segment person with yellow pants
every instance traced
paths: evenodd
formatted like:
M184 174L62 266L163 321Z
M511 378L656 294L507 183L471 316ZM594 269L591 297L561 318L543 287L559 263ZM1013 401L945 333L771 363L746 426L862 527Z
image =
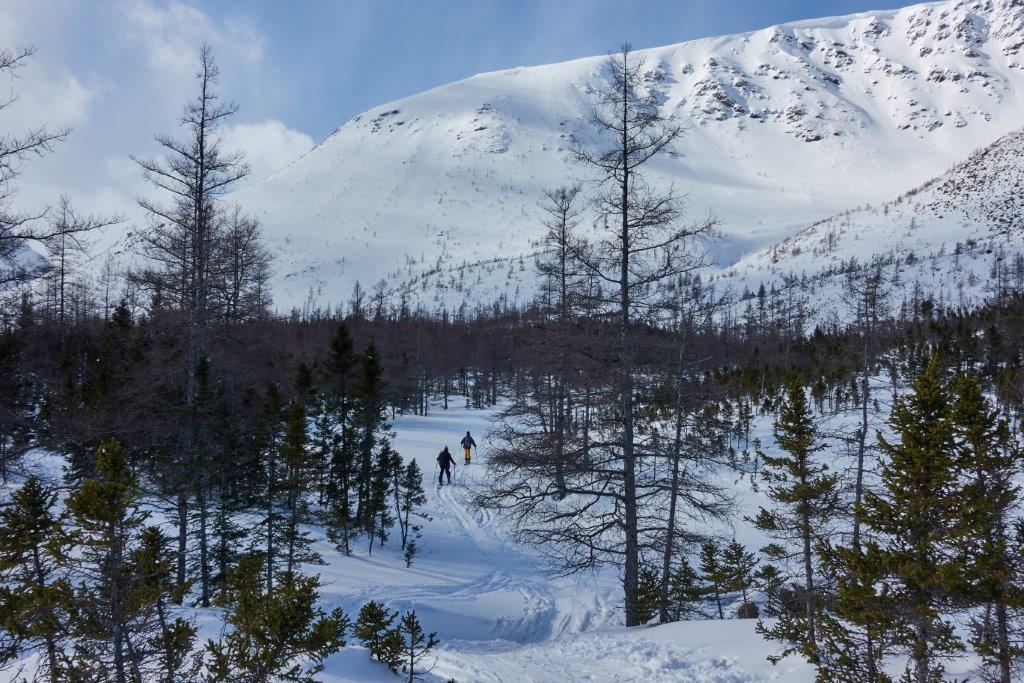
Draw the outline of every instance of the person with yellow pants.
M471 450L476 448L476 443L470 433L470 431L467 431L465 436L460 442L464 451L465 464L469 465L471 461Z

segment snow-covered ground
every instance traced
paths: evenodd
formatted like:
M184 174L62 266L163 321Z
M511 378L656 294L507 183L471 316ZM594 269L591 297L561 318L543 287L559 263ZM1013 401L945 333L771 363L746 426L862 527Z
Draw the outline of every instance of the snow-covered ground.
M434 673L440 680L475 681L639 681L812 681L811 669L795 657L773 668L765 658L775 650L754 632L754 621L688 622L659 627L626 629L622 627L621 586L614 570L557 580L546 575L538 554L509 540L500 521L485 512L474 512L468 503L468 490L486 476L488 443L485 438L493 412L461 409L436 410L426 417L402 416L395 421L395 448L407 458L414 457L428 476L436 476L434 457L446 443L457 457L452 486L436 487L436 479L428 486L421 552L411 569L404 568L397 546L390 540L383 551L344 558L321 546L329 566L319 568L324 585L321 596L326 607L340 606L351 612L370 599L385 600L393 610L415 608L426 628L437 631L443 643ZM341 652L328 662L326 681L365 681L369 672L366 666L348 669L364 653ZM481 444L471 466L463 466L457 443L468 428ZM381 666L381 680L393 680Z
M901 303L918 290L920 295L930 297L941 307L972 307L997 294L1000 287L1019 287L1022 274L1019 259L1024 249L1024 233L1021 229L1024 203L1020 189L1024 180L1024 130L1012 131L921 187L881 204L864 206L826 218L775 245L750 254L710 279L720 287L730 287L736 293L755 292L762 283L780 289L796 285L814 305L819 320L842 308L847 278L854 262L862 269L872 263L880 263L885 288L893 292L891 313L896 314Z
M659 626L628 628L622 627L621 588L616 570L608 570L566 578L550 578L537 552L510 540L501 519L470 507L468 492L486 476L488 445L486 435L495 412L453 408L445 411L436 406L428 416L399 416L394 422L394 446L406 459L415 458L423 470L427 495L419 552L411 569L404 566L395 536L370 556L361 541L352 556L339 555L322 537L317 547L327 564L306 569L321 576L321 604L326 608L341 607L353 616L367 600L383 601L392 609L415 609L427 631L436 631L441 640L434 668L423 680L468 682L631 681L729 682L782 681L789 683L813 683L815 670L799 657L790 657L773 666L766 658L781 649L755 633L756 620L694 620ZM761 548L768 540L743 519L766 501L762 493L753 491L749 477L730 471L721 475L738 497L739 508L732 525L703 530L738 539L753 551ZM327 660L319 679L331 683L397 680L384 666L370 660L366 650L354 642ZM452 484L437 488L435 456L447 444L457 459ZM37 451L29 460L32 469L54 482L60 477L61 458ZM195 609L201 640L216 637L221 626L218 609ZM468 428L480 444L471 466L464 466L457 443ZM770 415L756 419L751 435L772 451ZM964 675L976 663L971 657L948 664L949 675ZM838 470L850 465L842 450L831 451ZM842 417L827 421L829 430L850 427ZM896 673L902 670L902 662L892 661L889 668ZM9 671L0 673L0 682L12 681Z
M407 458L416 458L427 477L436 476L434 457L447 444L457 458L452 486L425 485L428 499L420 554L411 569L404 568L397 545L391 541L371 558L362 550L354 557L339 556L326 545L320 546L328 565L319 569L325 585L321 597L327 607L340 606L353 613L369 599L385 600L393 610L415 608L427 629L437 631L442 641L433 675L437 680L476 681L640 681L725 682L782 681L790 683L813 683L815 669L794 655L773 666L767 658L781 649L755 633L756 620L693 620L660 626L629 628L622 626L622 595L617 571L609 570L567 578L551 578L537 553L510 540L500 518L472 510L467 492L486 476L487 434L494 412L453 408L446 411L436 409L426 417L400 416L394 423L396 449ZM756 552L769 541L742 518L768 502L762 493L752 490L750 478L730 471L721 475L738 499L738 513L731 525L709 530L734 537ZM328 661L325 681L345 681L388 680L394 680L382 666L367 662L362 648L348 648ZM464 468L457 443L468 428L480 444L471 466ZM756 420L751 435L773 451L771 415ZM974 665L973 658L948 663L949 675L963 675ZM833 467L841 470L852 463L833 443ZM842 417L825 421L829 431L851 427ZM892 661L889 668L895 673L902 671L902 662Z

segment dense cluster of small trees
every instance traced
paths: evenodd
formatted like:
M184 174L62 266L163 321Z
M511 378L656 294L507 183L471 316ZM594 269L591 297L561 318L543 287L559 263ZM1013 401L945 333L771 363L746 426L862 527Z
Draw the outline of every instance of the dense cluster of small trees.
M983 392L984 377L973 372L957 373L950 368L950 358L940 350L919 359L907 394L895 400L886 433L878 438L879 464L876 480L849 516L838 511L841 478L825 466L815 416L807 406L803 387L793 384L776 424L782 454L766 460L773 510L762 509L755 523L783 541L775 552L798 554L802 571L793 575L791 603L779 612L779 620L759 627L766 637L786 644L786 652L799 652L818 667L821 680L882 682L893 680L883 666L885 656L903 653L910 661L904 679L921 683L943 679L943 658L961 654L966 646L953 620L968 626L969 642L982 661L981 675L985 680L1012 681L1020 672L1022 563L1019 543L1020 465L1019 444L1004 413ZM857 524L855 533L843 533L839 525Z
M4 664L30 653L39 653L38 680L178 681L204 678L211 681L313 681L324 659L345 645L352 623L339 608L327 614L316 606L318 578L302 575L299 563L316 561L310 550L299 556L295 529L285 521L281 539L285 562L271 549L256 548L233 560L215 602L225 610L223 634L200 649L196 642L197 628L181 606L192 585L175 585L173 553L166 535L141 505L139 480L122 447L112 440L96 450L94 474L81 480L59 506L57 489L32 476L16 489L0 515L0 620L0 663ZM424 657L437 643L436 634L425 635L414 611L407 612L395 628L394 616L372 601L361 610L354 632L375 657L397 671L422 672ZM388 645L385 650L366 632L375 608L381 610L381 636Z

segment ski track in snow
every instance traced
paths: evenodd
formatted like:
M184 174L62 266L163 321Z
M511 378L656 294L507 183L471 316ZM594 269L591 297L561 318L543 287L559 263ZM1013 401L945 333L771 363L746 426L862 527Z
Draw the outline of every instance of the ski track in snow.
M749 683L765 681L812 683L815 679L813 667L793 655L772 666L767 658L781 649L755 633L756 620L693 620L651 627L623 628L621 585L616 571L608 570L567 578L552 578L544 572L543 558L533 549L511 540L499 514L473 508L468 493L486 477L488 423L495 412L453 408L446 411L435 408L428 417L400 416L394 420L394 446L406 459L415 458L423 471L427 500L419 553L411 568L404 568L398 541L394 536L370 558L361 546L352 557L341 556L325 543L320 547L327 565L319 568L324 584L322 599L328 607L341 606L354 616L365 601L379 600L396 610L416 609L425 629L437 632L441 640L434 668L424 681L492 682L629 681L699 683ZM361 647L349 647L328 660L323 679L327 682L396 680L380 663L369 662ZM469 467L462 465L461 448L452 448L455 461L452 484L438 488L434 458L444 445L456 446L468 428L480 445ZM747 524L711 529L759 549L766 540ZM751 492L748 481L728 475L745 512L765 503L762 493ZM751 434L771 448L771 419L758 419ZM949 675L966 675L973 665L969 658L949 663ZM892 660L889 667L894 675L902 672L903 661Z
M537 558L511 545L493 524L490 511L472 509L467 501L467 487L476 485L486 463L481 451L469 468L456 463L452 485L436 486L436 470L426 468L424 460L430 461L432 453L405 454L417 458L433 485L425 483L428 500L426 507L435 533L440 525L462 561L474 560L482 571L464 580L449 582L368 586L353 596L355 602L383 597L395 608L406 609L428 601L445 607L445 603L464 603L495 597L510 610L493 614L492 628L478 637L485 642L531 643L551 638L559 613L551 583L544 579ZM432 550L428 539L423 544L423 553L414 565L414 570ZM401 423L415 418L399 418L397 447L402 441ZM472 422L480 422L480 414L469 413L466 418ZM461 638L461 642L472 648L477 639ZM483 429L475 430L481 440Z
M625 629L621 625L621 589L614 571L557 579L545 575L543 561L535 552L510 540L497 515L471 506L468 493L486 476L488 420L494 413L463 409L435 410L428 417L404 416L395 419L395 448L407 458L416 458L423 470L427 497L420 552L410 570L403 567L395 536L370 558L361 547L354 557L342 557L324 547L324 601L329 607L341 606L353 614L367 600L383 600L392 610L416 609L426 629L437 631L442 641L435 668L426 680L490 681L677 681L742 682L771 680L808 681L812 679L802 662L768 671L765 656L771 651L754 632L752 622L688 622L661 627ZM470 466L462 465L461 448L452 448L455 459L452 484L438 487L434 459L444 444L455 445L468 427L480 445ZM351 671L351 655L340 654L328 661L326 681L369 680L365 667Z

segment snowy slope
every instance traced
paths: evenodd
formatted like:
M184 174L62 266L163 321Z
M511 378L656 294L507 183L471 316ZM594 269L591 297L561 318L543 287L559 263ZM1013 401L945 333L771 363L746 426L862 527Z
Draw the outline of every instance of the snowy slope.
M716 280L738 292L755 291L762 282L784 288L787 277L800 276L800 286L824 311L835 308L848 271L881 262L893 288L903 290L892 300L895 306L915 286L943 304L958 306L975 304L994 293L994 273L999 267L1011 271L1010 278L1024 276L1018 256L1024 252L1024 129L1010 132L926 184L883 203L864 206L823 219L779 243L750 254L722 272Z
M781 25L746 34L699 40L645 51L648 84L668 116L689 129L675 156L661 160L653 170L653 181L688 193L693 212L713 211L722 221L725 237L715 249L722 264L780 240L823 217L864 204L882 202L923 183L1019 125L1024 93L1024 9L1021 0L952 0L900 9ZM262 218L278 258L274 295L281 308L301 304L310 294L322 305L344 301L356 279L368 288L383 277L393 286L415 279L427 304L436 295L422 283L424 274L442 272L451 291L471 286L453 274L463 264L513 258L486 268L489 288L458 292L470 300L529 286L530 274L516 275L515 256L530 252L530 242L540 234L536 201L542 189L575 177L587 181L586 170L572 164L565 148L571 135L585 141L593 135L583 118L598 91L606 86L601 57L483 74L375 108L345 123L312 151L262 182L236 194L235 199Z
M48 261L27 243L23 242L17 242L10 246L9 253L0 255L0 282L17 277L23 274L36 274L45 270L48 266Z

